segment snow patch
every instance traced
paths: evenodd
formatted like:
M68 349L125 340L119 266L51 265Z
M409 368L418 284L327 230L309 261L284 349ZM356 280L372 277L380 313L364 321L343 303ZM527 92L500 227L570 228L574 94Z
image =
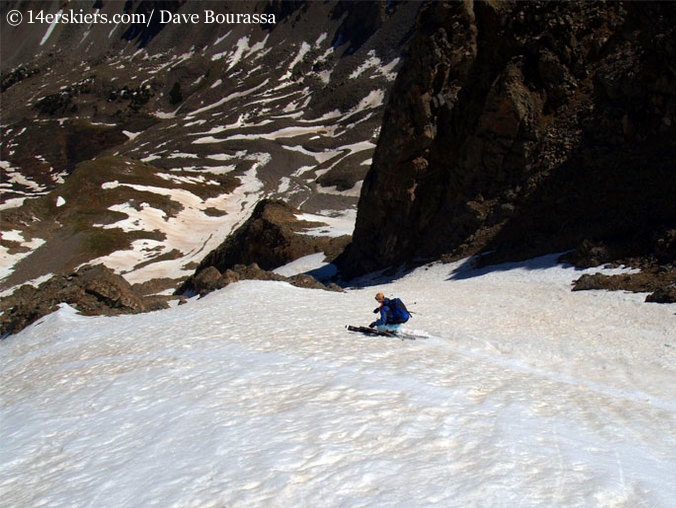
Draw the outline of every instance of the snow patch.
M55 15L54 19L48 28L46 32L42 38L40 42L40 46L43 46L45 44L52 34L57 25L59 24L63 11L64 10L60 9Z
M307 42L302 42L298 52L295 57L291 62L288 67L287 72L279 78L279 81L284 81L289 80L292 76L292 72L296 65L302 61L304 57L312 48Z
M128 139L133 140L137 138L142 132L133 132L125 130L123 130L122 132L126 137L127 135Z
M352 235L356 219L356 209L348 209L348 210L337 212L325 212L322 215L305 213L296 215L297 220L323 223L324 225L308 229L301 233L313 236L336 237L347 235Z
M0 280L4 279L14 272L16 264L20 261L28 256L36 249L46 243L42 238L33 238L29 241L25 240L23 232L18 230L10 230L8 231L0 231L0 238L4 241L18 244L17 252L10 254L10 248L0 245Z

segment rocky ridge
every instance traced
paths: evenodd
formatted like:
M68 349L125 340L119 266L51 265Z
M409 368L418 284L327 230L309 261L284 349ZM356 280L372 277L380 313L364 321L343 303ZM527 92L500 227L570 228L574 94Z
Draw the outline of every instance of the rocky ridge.
M310 235L321 223L302 220L300 211L279 200L262 200L257 206L252 216L219 247L210 253L197 268L194 275L188 278L173 295L157 294L161 289L174 286L174 280L132 285L123 277L101 264L93 266L87 265L68 275L55 275L36 286L29 284L22 285L0 302L0 338L17 332L55 310L63 303L68 304L84 315L112 315L141 313L168 308L172 299L184 304L186 297L202 296L242 280L262 280L283 281L299 287L335 291L343 290L334 283L317 281L312 275L302 273L289 277L274 273L272 269L309 254L326 253L328 262L336 257L350 240L350 236L330 237Z

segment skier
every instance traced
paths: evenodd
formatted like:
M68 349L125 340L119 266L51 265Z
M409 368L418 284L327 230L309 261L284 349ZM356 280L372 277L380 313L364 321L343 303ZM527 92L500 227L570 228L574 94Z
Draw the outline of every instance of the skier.
M402 301L398 298L391 299L385 298L384 293L378 292L375 298L379 303L379 307L374 309L374 313L380 313L380 318L369 325L370 328L375 328L380 332L396 333L400 331L401 324L407 322L410 317L410 315Z

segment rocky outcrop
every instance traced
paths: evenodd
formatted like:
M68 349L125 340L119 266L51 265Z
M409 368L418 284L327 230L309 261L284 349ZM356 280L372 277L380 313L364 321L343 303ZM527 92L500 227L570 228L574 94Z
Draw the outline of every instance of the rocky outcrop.
M306 274L300 274L288 277L263 269L256 262L249 265L239 264L227 269L222 273L213 266L209 266L199 271L190 279L190 283L181 288L181 294L196 294L202 297L213 291L223 288L232 283L242 280L253 280L284 281L301 288L320 289L341 292L342 288L334 283L323 284L310 275Z
M676 303L676 269L664 267L654 267L640 272L617 275L606 275L601 273L585 274L573 283L573 291L596 290L621 290L649 294L646 298L646 302L665 303Z
M676 256L674 250L676 246L676 229L662 231L654 237L650 257L642 256L627 258L621 257L623 253L605 244L585 241L574 251L565 255L561 259L586 268L602 265L634 267L637 271L630 273L615 275L605 275L600 273L586 274L573 282L573 291L592 290L621 290L642 293L649 293L646 298L646 302L665 303L676 303Z
M323 224L299 219L300 211L280 200L262 200L255 208L250 218L219 247L207 255L197 268L194 275L187 280L178 290L178 294L193 293L204 294L214 289L218 289L239 278L273 280L288 280L284 277L278 276L269 271L306 255L324 252L328 260L335 258L350 240L348 236L337 237L315 236L308 234L307 230ZM247 266L255 267L247 271L242 268Z
M391 95L371 169L364 183L352 245L340 263L350 276L418 259L455 258L480 253L485 264L575 248L584 240L603 243L618 256L650 256L655 231L676 226L676 166L676 7L670 3L530 2L475 2L430 2L421 9L414 38Z
M165 299L154 297L145 297L137 292L124 278L102 265L83 267L69 276L57 275L36 287L29 285L21 286L9 296L3 298L0 304L0 336L16 333L42 317L56 310L61 303L67 303L85 315L103 315L134 314L168 307Z
M308 229L322 224L299 220L296 216L299 212L283 202L263 200L256 208L252 217L219 248L208 255L192 277L176 293L205 295L239 280L266 280L285 281L298 287L342 291L336 284L325 285L305 273L286 278L269 270L311 253L326 252L334 258L349 240L349 237L329 238L302 234ZM146 296L147 290L143 285L131 285L122 277L103 265L83 267L68 276L56 275L38 286L24 285L18 288L9 296L3 298L0 304L0 337L17 332L57 309L61 303L67 303L85 315L110 315L139 313L167 308L167 301L172 297Z
M655 303L676 303L676 284L671 284L671 285L657 289L656 291L652 293L646 298L646 302Z

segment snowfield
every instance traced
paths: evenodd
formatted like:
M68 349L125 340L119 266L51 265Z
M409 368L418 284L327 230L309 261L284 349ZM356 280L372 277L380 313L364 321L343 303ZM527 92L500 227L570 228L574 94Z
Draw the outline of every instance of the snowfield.
M551 256L522 263L475 271L463 263L423 267L391 283L371 279L371 286L340 293L301 289L280 282L245 281L173 309L145 315L87 318L66 307L1 343L0 497L4 506L191 507L278 507L467 506L676 507L676 305L643 304L644 295L600 292L570 292L570 282L582 272L556 264ZM416 341L367 337L346 332L344 324L369 324L376 291L401 297L416 314L405 328L419 337Z

